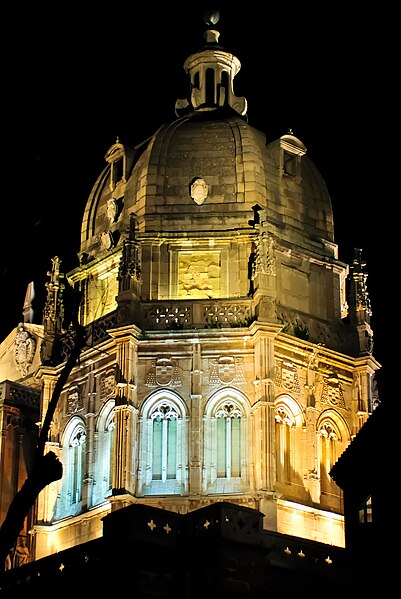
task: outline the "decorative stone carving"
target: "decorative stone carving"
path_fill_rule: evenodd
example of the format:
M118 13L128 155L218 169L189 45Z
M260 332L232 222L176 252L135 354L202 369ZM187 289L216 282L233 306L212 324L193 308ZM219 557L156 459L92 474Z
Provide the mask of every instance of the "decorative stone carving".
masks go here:
M267 228L266 211L261 209L259 212L260 223L255 223L255 228L257 228L259 233L255 241L255 253L253 265L253 279L259 275L276 275L276 269L274 251L274 241L273 237Z
M69 391L67 397L67 402L66 406L67 414L72 414L78 411L83 408L83 402L81 394L79 387L72 387Z
M43 323L45 335L53 336L61 333L64 317L64 311L63 294L65 287L63 282L64 276L60 271L61 260L56 255L52 260L52 269L46 274L50 277L50 281L46 283L47 294L45 307L43 313Z
M100 239L102 246L105 250L108 250L112 248L114 244L114 242L112 234L110 231L105 231L101 234Z
M196 178L192 183L190 187L190 194L192 198L196 204L200 205L204 202L208 195L208 186L205 181L201 178Z
M107 208L106 210L108 219L109 219L110 224L113 224L116 220L117 215L118 211L117 201L113 198L112 198L107 201Z
M16 334L14 350L14 358L16 366L23 376L26 376L33 361L36 349L36 341L32 335L21 325L20 325Z
M275 410L275 419L277 423L295 427L295 421L292 415L282 406L278 406Z
M296 366L290 362L284 361L280 361L277 366L276 371L276 375L275 384L279 387L281 387L294 393L300 393L300 385Z
M324 438L331 440L336 441L338 440L338 436L335 430L331 424L331 423L327 422L327 421L322 424L320 431L319 429L319 434Z
M224 356L217 359L210 360L209 379L209 385L232 384L242 384L246 382L243 367L243 358L228 356Z
M139 253L139 247L136 241L136 216L132 213L130 216L130 225L128 238L123 241L123 250L118 273L119 287L119 291L132 290L132 282L136 282L139 283L141 278L141 263Z
M357 312L364 311L368 316L372 315L370 300L367 288L367 279L368 275L364 270L366 264L361 258L362 250L357 247L354 251L355 253L352 270L353 270L353 275L352 273L355 289L355 307Z
M180 252L178 258L178 293L180 299L186 299L192 297L197 299L219 297L220 293L221 279L221 257L219 252L196 251L191 253Z
M109 371L103 375L100 379L100 399L102 403L115 395L115 389L116 381L114 369L113 371Z
M276 275L276 271L274 253L274 241L272 235L265 231L261 231L260 235L255 241L255 254L254 273L254 277L259 274Z
M152 361L151 367L147 375L145 385L152 388L163 386L179 387L182 384L181 369L177 366L177 362L165 357L161 357Z
M346 408L342 388L342 384L337 375L334 373L324 379L323 384L323 390L321 399L322 403L327 403L333 406L342 408Z
M261 299L258 305L258 315L260 320L273 319L276 317L276 302L275 298L265 296L261 298Z

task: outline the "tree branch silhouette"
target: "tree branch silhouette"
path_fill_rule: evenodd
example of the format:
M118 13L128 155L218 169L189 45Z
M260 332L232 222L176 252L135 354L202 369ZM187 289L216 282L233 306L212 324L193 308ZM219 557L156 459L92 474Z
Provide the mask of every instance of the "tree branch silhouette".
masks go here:
M74 326L75 332L75 340L70 354L58 378L52 394L38 439L31 470L21 488L12 500L0 530L0 564L5 564L8 555L16 544L20 533L23 528L25 519L28 515L29 511L34 505L39 493L52 482L61 479L63 470L62 465L55 453L50 450L46 455L44 452L55 410L63 388L67 381L72 370L75 365L86 342L85 328L75 322Z

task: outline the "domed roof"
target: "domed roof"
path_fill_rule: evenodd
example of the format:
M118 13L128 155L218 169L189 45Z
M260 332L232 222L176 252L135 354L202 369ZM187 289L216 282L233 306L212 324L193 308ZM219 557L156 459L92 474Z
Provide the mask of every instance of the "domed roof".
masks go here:
M133 148L127 147L117 139L105 156L107 165L96 182L87 203L82 226L81 255L83 260L96 258L120 245L128 234L131 215L135 215L137 232L145 234L171 234L184 231L192 235L251 229L256 207L265 210L271 233L281 242L330 256L333 252L333 218L330 198L325 184L318 170L306 155L306 147L291 131L267 145L265 135L247 123L245 99L236 97L233 91L233 79L240 67L239 61L217 45L218 32L210 27L205 36L207 42L205 48L185 60L184 67L191 77L189 98L176 103L177 119L160 127L151 138Z

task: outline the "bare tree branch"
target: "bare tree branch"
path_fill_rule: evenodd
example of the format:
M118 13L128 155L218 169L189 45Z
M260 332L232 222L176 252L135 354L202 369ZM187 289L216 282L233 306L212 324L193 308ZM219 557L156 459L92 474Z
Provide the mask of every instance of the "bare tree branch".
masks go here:
M25 519L28 515L29 511L34 505L39 494L46 486L62 477L62 465L54 452L49 452L44 456L45 446L49 435L50 427L59 398L72 370L75 365L84 346L86 338L84 329L81 325L75 324L75 331L76 335L74 345L57 381L51 397L36 447L32 468L26 480L12 501L0 530L0 564L5 564L8 555L15 545L20 532L23 528Z

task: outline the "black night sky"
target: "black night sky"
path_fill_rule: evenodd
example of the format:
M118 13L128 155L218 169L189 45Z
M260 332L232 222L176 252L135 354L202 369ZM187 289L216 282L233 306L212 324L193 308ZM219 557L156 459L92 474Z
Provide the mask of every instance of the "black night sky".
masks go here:
M22 308L27 284L34 280L39 315L52 256L60 256L64 273L78 265L81 221L87 198L103 166L105 153L118 137L126 144L137 144L152 135L164 122L175 120L175 99L187 97L189 83L182 66L187 57L201 48L205 26L202 17L208 4L143 3L140 8L133 3L115 2L108 4L34 3L9 9L12 13L3 24L2 79L3 170L2 225L0 262L1 306L0 335L2 340L22 319ZM339 259L351 264L355 246L363 249L373 314L374 354L383 367L378 376L381 398L389 384L389 350L385 335L396 294L388 285L394 224L398 209L397 176L399 168L395 111L395 14L362 3L359 8L347 3L282 3L282 8L259 2L247 3L244 9L233 2L218 4L220 43L240 59L242 67L234 82L234 92L248 99L248 123L266 133L268 143L291 129L307 146L308 154L324 177L332 200Z

